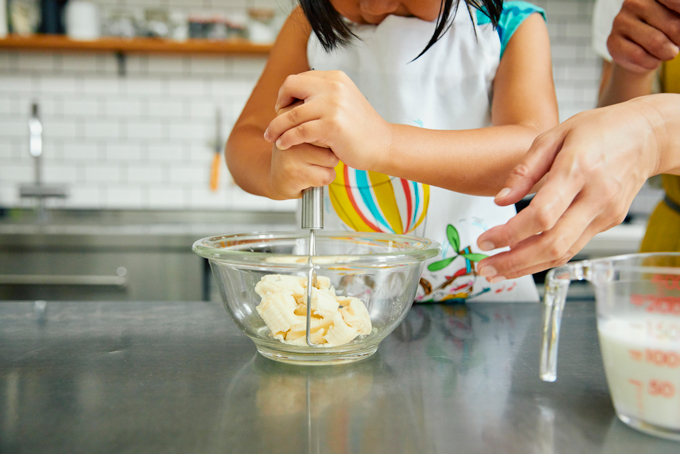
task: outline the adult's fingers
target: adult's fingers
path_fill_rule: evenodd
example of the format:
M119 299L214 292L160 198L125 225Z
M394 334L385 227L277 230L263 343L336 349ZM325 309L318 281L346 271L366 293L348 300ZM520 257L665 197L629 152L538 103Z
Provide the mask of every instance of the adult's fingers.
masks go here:
M581 177L573 175L579 171L575 166L568 162L568 157L558 156L555 160L555 170L548 173L546 182L527 207L503 225L494 227L483 233L478 239L478 247L484 251L514 245L541 232L551 230L563 216L583 189L584 181ZM567 161L564 165L562 161Z
M631 6L624 5L622 12L614 20L612 35L620 35L642 47L647 53L661 60L672 60L678 52L678 47L675 41L679 38L677 29L680 21L678 15L656 1L632 2Z
M557 154L561 148L564 138L566 128L558 126L536 138L527 152L522 162L512 169L503 189L496 195L495 202L499 205L504 206L516 203L529 193L531 189L549 170Z
M592 223L583 233L567 254L559 259L550 260L540 263L527 263L527 267L511 272L506 272L507 276L499 276L509 279L514 279L523 276L536 273L565 264L568 261L575 255L598 233L602 230L597 227ZM520 251L510 250L501 254L508 254L504 257L510 257L516 252L522 252ZM503 279L493 279L495 283ZM507 260L507 258L502 258L503 260Z
M654 1L638 0L627 4L624 8L630 8L632 14L637 15L642 21L642 23L647 24L656 30L660 31L664 36L656 36L664 41L658 42L666 45L670 43L675 49L675 55L678 51L677 45L680 45L680 1L676 0ZM650 53L657 55L654 51Z
M580 197L559 220L552 229L547 229L540 234L531 237L513 246L512 254L505 254L504 258L499 254L483 260L479 265L479 273L487 278L516 276L519 271L527 268L533 264L538 264L563 260L566 256L573 256L576 252L574 248L579 239L598 215L599 207L588 198Z
M662 4L672 11L676 13L680 14L680 0L658 0L658 2Z

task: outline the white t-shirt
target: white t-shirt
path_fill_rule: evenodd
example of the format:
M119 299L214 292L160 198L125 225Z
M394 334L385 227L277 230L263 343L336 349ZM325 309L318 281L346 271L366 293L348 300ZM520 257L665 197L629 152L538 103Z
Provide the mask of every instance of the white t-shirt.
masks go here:
M307 51L309 66L319 70L341 70L347 74L379 114L389 122L440 130L455 130L491 127L491 103L494 78L504 49L512 34L527 17L543 10L524 2L505 2L499 28L494 28L485 14L461 8L444 36L421 57L413 61L433 34L435 23L410 17L388 16L378 25L350 25L357 38L349 45L327 53L313 33L309 40ZM324 228L331 230L349 230L407 234L431 238L443 244L442 254L425 263L416 302L461 300L490 301L538 301L538 294L531 275L491 285L476 272L476 265L485 255L477 249L476 240L487 228L506 223L515 213L514 207L498 207L491 197L473 196L373 172L354 169L341 163L336 168L336 179L328 188L325 199ZM468 166L464 156L460 162L449 165Z
M592 25L592 47L596 54L607 61L613 60L607 48L607 40L612 30L613 21L621 9L624 0L596 0L593 12Z

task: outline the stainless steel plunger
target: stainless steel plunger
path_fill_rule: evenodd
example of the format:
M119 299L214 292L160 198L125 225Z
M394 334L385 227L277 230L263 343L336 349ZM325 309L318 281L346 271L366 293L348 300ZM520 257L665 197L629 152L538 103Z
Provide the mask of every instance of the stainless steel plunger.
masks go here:
M309 269L308 273L307 294L306 333L306 341L309 346L317 346L311 339L311 311L312 289L316 284L316 274L313 267L312 258L315 254L315 230L323 228L324 187L312 187L303 191L302 199L301 220L301 229L309 229L309 256L308 261Z

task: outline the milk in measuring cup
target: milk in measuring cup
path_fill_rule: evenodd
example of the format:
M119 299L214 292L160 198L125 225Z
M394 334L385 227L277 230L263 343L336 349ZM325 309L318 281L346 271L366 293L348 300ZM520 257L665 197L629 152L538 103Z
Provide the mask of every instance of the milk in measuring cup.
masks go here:
M598 320L598 331L607 380L614 404L618 413L623 416L633 417L648 423L680 431L680 317L665 318L646 315L634 318L611 318Z

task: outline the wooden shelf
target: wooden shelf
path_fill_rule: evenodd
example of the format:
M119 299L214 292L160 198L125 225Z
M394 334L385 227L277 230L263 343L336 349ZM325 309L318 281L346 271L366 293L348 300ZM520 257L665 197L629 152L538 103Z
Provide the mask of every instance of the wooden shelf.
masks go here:
M191 39L183 42L152 38L133 38L129 39L110 37L106 37L91 41L76 41L60 35L37 35L26 37L9 35L5 38L0 39L0 50L8 49L21 50L83 52L110 52L126 54L131 53L170 54L247 55L265 55L270 52L272 45L268 44L256 44L243 40L214 41L201 39Z

